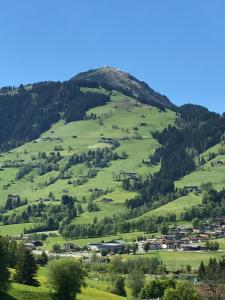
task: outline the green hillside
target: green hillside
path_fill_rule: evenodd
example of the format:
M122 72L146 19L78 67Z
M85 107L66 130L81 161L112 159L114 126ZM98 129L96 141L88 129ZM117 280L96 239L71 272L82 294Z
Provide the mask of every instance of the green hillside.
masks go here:
M211 159L201 166L194 171L174 183L177 188L183 188L191 186L196 186L201 187L201 185L208 183L212 183L213 187L219 190L223 189L225 186L225 154L221 155L221 144L218 144L201 154L201 156L208 160L211 153L213 153L215 157ZM185 210L193 206L196 206L202 203L203 193L190 193L187 195L179 198L159 207L148 212L144 214L138 218L147 218L151 216L165 216L175 213L179 221L180 214ZM224 162L224 165L218 166L212 166L212 161L216 160Z
M201 184L211 182L215 188L219 190L225 187L225 164L224 165L216 166L212 166L211 163L215 160L220 161L225 163L225 158L225 154L220 154L221 144L218 144L213 147L209 149L200 156L207 158L211 152L215 154L215 158L210 160L203 165L201 166L195 171L176 182L176 186L179 187L194 185L200 186Z
M175 112L168 110L164 112L156 108L139 103L135 99L114 91L111 95L111 102L103 106L97 107L88 111L87 116L96 115L94 119L88 118L84 120L65 124L63 120L59 121L39 138L20 147L14 149L1 155L0 160L1 169L0 173L1 205L5 204L8 194L17 194L23 199L27 199L28 203L48 198L51 191L56 199L60 199L63 194L75 195L85 211L74 221L78 223L91 222L96 215L99 219L119 213L126 208L123 204L125 200L134 197L136 193L123 190L120 181L114 179L117 175L131 172L144 177L158 170L159 166L150 166L146 163L150 154L154 153L159 144L152 136L152 132L166 128L170 124L174 124L175 118ZM118 141L120 145L114 150L121 156L124 151L128 158L111 161L103 168L95 168L96 177L89 177L90 167L83 163L75 165L67 170L70 175L70 182L78 181L78 184L70 184L68 179L59 178L61 170L68 160L74 153L78 154L99 148L111 148L110 139ZM31 171L20 178L16 179L18 172L21 167L30 163L39 164L43 161L39 154L44 152L48 158L53 153L60 153L60 159L58 163L58 170L53 170L40 175L38 167L33 167ZM89 213L86 208L86 201L94 188L106 191L104 196L113 200L109 204L101 201L103 196L98 197L95 201L99 204L100 211ZM21 206L14 211L22 212L27 206ZM99 91L107 93L105 90L93 89L95 93ZM83 91L93 91L89 88L83 88ZM21 164L19 168L14 165ZM58 204L56 200L52 203Z

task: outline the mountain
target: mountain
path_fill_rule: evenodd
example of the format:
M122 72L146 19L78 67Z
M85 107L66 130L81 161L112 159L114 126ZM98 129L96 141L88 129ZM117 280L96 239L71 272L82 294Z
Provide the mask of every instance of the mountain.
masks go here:
M64 237L79 237L102 236L116 232L129 232L133 230L154 232L164 223L173 220L184 221L183 213L189 204L189 208L202 202L204 194L200 187L211 182L211 188L220 191L224 188L225 148L225 115L221 115L209 111L204 107L188 104L177 108L166 98L155 92L146 85L127 73L111 68L103 68L79 74L70 80L63 82L44 82L15 88L7 87L0 89L0 146L1 150L0 161L0 234L7 232L2 224L22 224L15 229L22 231L26 228L32 231L60 230ZM213 191L218 200L223 196ZM193 186L197 196L189 189ZM216 206L214 213L216 216L219 211ZM192 220L190 216L185 215L186 220Z
M7 150L39 137L41 133L47 130L56 122L63 118L67 122L75 121L83 119L88 109L96 106L105 104L110 101L110 91L115 90L119 91L138 100L140 102L157 107L161 110L165 110L165 108L175 108L175 106L169 101L167 97L161 95L150 88L146 83L139 81L129 74L113 68L104 68L93 71L90 71L79 74L72 79L64 82L53 82L51 81L32 84L25 86L21 85L17 88L7 87L0 89L0 150ZM91 89L88 91L81 88L85 87Z
M108 89L112 89L120 91L137 99L144 103L147 103L153 105L159 105L160 107L175 108L175 105L171 103L169 99L165 96L158 93L148 86L148 84L144 82L139 80L133 76L128 73L112 67L105 67L80 73L71 79L78 82L81 81L92 81L98 83L99 85Z

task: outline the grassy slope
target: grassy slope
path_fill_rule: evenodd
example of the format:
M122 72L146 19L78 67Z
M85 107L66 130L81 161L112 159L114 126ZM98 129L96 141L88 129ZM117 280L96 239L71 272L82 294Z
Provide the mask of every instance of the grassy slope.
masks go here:
M211 182L215 188L219 190L225 187L225 165L216 167L211 166L211 161L207 161L204 165L200 167L195 171L175 182L175 186L178 188L182 188L186 186L191 186L195 185L200 186L204 183ZM166 216L167 214L176 213L178 221L180 215L183 210L196 205L201 204L202 200L202 194L197 194L191 193L186 196L179 198L164 205L156 209L150 211L138 218L146 217L146 218L154 215L157 216L161 215ZM220 155L218 152L220 147L219 143L202 154L203 157L207 158L209 153L212 152L216 154L216 160L220 160L225 162L225 155Z
M219 166L215 167L211 166L211 161L209 161L194 172L177 181L176 186L180 188L185 186L192 185L197 185L199 186L204 183L211 182L212 182L213 186L219 190L225 187L225 164L223 166ZM219 145L216 145L216 146L210 149L203 154L203 156L206 156L209 152L213 152L217 155L216 160L220 160L224 162L225 163L225 155L219 155L218 152Z
M21 284L13 283L8 295L0 295L0 300L51 300L50 291L48 284L48 267L39 267L38 274L37 278L40 284L40 287L35 287ZM91 284L90 280L87 280L87 287L82 289L82 293L77 295L77 300L101 300L105 299L114 300L120 300L124 299L124 298L104 291L101 284L98 286ZM15 270L11 270L13 274Z
M27 224L29 223L20 223L22 224L18 224L6 225L0 226L0 235L21 235L19 234L23 233L24 228L25 228L29 229L28 228L33 226L33 224L31 223Z
M20 160L31 161L31 156L44 151L48 154L53 151L55 146L60 146L64 148L60 153L64 157L60 164L63 165L68 157L74 153L79 153L100 147L110 146L99 142L102 137L120 139L127 137L130 140L121 140L121 145L116 150L119 154L125 151L128 153L128 158L124 160L112 161L108 167L100 170L95 178L90 179L81 186L74 187L66 182L69 180L58 180L53 184L41 189L40 184L51 177L57 175L58 171L53 171L39 177L37 170L34 170L23 178L16 181L15 176L19 168L6 168L0 172L0 186L1 192L0 205L5 203L7 195L11 193L19 194L22 199L26 198L30 201L35 201L40 198L46 198L51 190L58 199L63 193L63 189L67 189L69 194L76 195L79 200L90 195L89 188L112 188L114 191L106 196L113 199L112 203L104 204L98 199L100 211L96 213L92 213L84 212L81 217L77 218L74 222L91 222L96 214L99 220L106 215L111 216L115 213L121 212L125 209L122 203L128 198L134 197L135 193L124 191L121 186L121 182L113 181L113 174L117 174L121 171L130 171L135 172L143 176L156 171L158 167L149 167L142 163L143 159L147 159L149 154L153 153L159 142L152 138L151 132L157 130L161 130L174 122L175 118L175 113L171 111L159 112L157 108L148 107L138 103L133 99L116 92L114 92L111 98L112 101L106 105L92 109L87 114L94 113L98 116L98 120L88 120L73 122L65 125L62 120L57 123L48 131L43 134L42 137L61 138L62 141L43 141L39 139L12 150L0 157L0 166L4 161L13 160ZM74 178L87 174L88 169L84 164L71 167ZM141 139L136 139L137 133L143 138ZM7 184L10 185L7 189L2 188ZM146 123L146 126L141 126L140 123ZM87 206L83 204L84 211ZM77 139L72 137L77 135ZM135 126L138 130L134 130Z
M181 197L162 206L158 208L153 210L146 213L142 216L141 217L158 216L166 216L166 215L174 213L179 217L182 211L186 208L188 208L192 206L200 204L202 200L201 196L200 196L193 194L189 194L189 195L182 197Z
M1 300L51 300L52 298L49 293L49 289L45 287L35 287L27 286L19 284L13 284L12 288L7 296L1 296ZM125 299L125 298L105 292L95 288L88 287L84 289L83 289L81 294L77 295L77 300L106 300L104 299L111 300L120 300Z

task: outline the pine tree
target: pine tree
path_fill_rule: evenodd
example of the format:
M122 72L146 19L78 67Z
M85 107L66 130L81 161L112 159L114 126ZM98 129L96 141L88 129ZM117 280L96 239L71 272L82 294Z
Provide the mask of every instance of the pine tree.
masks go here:
M202 260L198 270L198 276L200 280L204 279L205 275L206 275L206 271L205 266Z
M117 275L117 277L116 275L114 279L113 277L113 285L112 292L117 295L119 295L125 297L126 297L127 293L126 295L125 284L125 278L121 276Z
M37 266L34 257L31 252L31 251L26 248L24 244L21 244L18 253L16 268L15 280L19 283L34 285L38 284L37 280L35 278L37 271Z
M8 267L8 256L7 243L2 236L1 238L0 236L0 291L3 292L7 291L9 289L10 283L10 273Z

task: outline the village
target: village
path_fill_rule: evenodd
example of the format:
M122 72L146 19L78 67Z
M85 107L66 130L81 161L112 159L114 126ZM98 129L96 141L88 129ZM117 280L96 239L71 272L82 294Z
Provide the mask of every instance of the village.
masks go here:
M141 253L158 250L171 251L203 251L212 250L208 248L210 243L214 240L225 238L225 219L221 218L217 218L213 224L207 224L206 222L204 229L194 229L190 226L185 226L171 227L169 234L160 235L138 236L136 240L126 241L121 238L105 242L103 237L101 242L93 243L88 243L82 247L76 245L76 241L67 241L62 245L53 245L52 249L46 251L46 254L50 256L58 255L65 256L89 256L86 254L99 253L100 256L108 256L116 254L122 254ZM25 246L36 254L42 253L45 249L46 240L53 238L61 235L55 232L53 233L48 233L26 234L10 236L10 240L22 240L25 242ZM213 248L214 251L219 250L219 242L218 245Z

